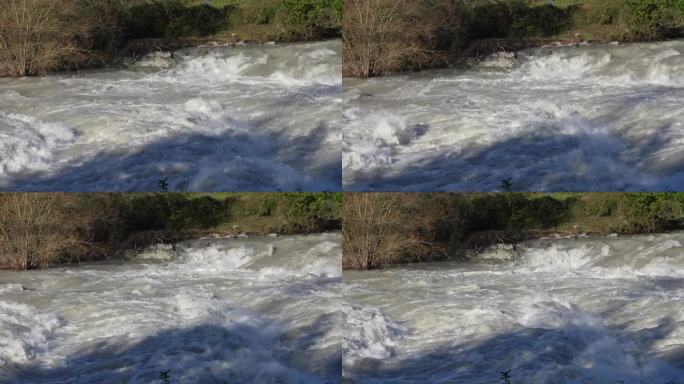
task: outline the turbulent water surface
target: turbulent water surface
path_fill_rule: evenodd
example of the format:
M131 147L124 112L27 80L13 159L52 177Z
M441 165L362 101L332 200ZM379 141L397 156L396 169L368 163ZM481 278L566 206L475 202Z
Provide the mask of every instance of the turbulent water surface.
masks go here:
M339 190L341 177L340 163L341 153L340 115L341 95L341 57L339 40L320 43L249 47L201 47L176 52L177 65L170 69L152 70L106 70L33 78L0 80L0 188L7 190L147 191L157 190L159 180L165 180L170 190L214 191L221 190Z
M223 239L201 239L178 244L178 260L165 263L104 263L23 273L0 272L0 383L159 383L160 372L168 371L172 383L335 383L340 381L341 368L340 249L340 234L332 233L311 236L233 240Z
M508 370L514 383L604 384L608 383L651 384L680 383L684 375L684 233L650 236L540 240L521 245L514 260L476 260L460 263L437 263L379 271L344 273L344 310L348 320L344 335L343 366L345 381L369 383L411 383L415 382L489 384L499 382L500 373Z
M520 67L508 71L448 69L384 78L345 81L343 155L345 190L448 190L452 191L497 190L503 180L511 178L515 190L676 190L684 186L684 41L615 46L593 46L531 49L520 53Z

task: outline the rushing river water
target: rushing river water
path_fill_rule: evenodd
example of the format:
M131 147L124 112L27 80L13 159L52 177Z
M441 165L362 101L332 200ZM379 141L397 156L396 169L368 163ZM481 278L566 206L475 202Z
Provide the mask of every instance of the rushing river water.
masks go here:
M339 233L306 236L231 240L227 239L201 239L177 244L178 259L164 263L99 263L37 271L0 273L0 383L159 383L160 372L168 370L172 383L339 383L341 373L341 312L339 295L341 254Z
M348 319L345 331L343 365L345 381L369 383L412 383L416 382L486 384L501 382L500 373L509 370L513 383L605 384L609 383L648 384L681 383L684 376L684 233L647 236L540 240L522 244L515 260L475 260L459 263L435 263L377 271L344 273L344 310Z
M521 65L513 70L481 70L449 69L367 80L345 80L344 99L343 165L345 190L478 191L499 190L502 180L512 178L514 190L548 191L573 190L680 190L684 185L684 40L619 46L592 46L530 49L519 54Z
M338 40L317 43L274 46L225 47L202 47L182 50L176 53L177 65L169 69L149 70L102 70L25 79L0 79L0 190L158 191L158 181L166 179L170 190L215 191L340 190L341 128L341 45Z

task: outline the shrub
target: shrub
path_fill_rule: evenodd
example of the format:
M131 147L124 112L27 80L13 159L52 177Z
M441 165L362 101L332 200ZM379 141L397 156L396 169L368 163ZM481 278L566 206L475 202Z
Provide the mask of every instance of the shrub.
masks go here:
M282 0L282 16L284 28L286 32L286 38L309 39L334 36L338 34L340 29L342 0Z
M559 32L568 23L569 15L562 9L550 4L530 6L523 0L514 0L505 2L498 1L477 3L470 7L466 15L466 28L468 40L489 38L548 36Z
M522 1L513 1L511 4L511 10L513 22L509 34L512 37L549 36L558 33L568 21L567 13L564 10L553 5L548 4L532 7L528 6Z
M343 269L361 269L384 268L397 263L432 259L438 255L443 257L446 253L437 240L437 226L433 220L437 215L426 214L426 212L415 212L426 206L423 202L427 195L413 194L351 193L346 193L343 204Z
M339 227L342 198L342 193L285 193L285 217L290 227L289 231L310 231L316 229L333 229Z
M279 2L274 0L253 0L249 1L243 2L230 13L229 17L231 24L243 25L244 24L252 24L261 25L274 23L278 14L280 6Z
M78 67L102 61L102 56L97 53L98 49L113 44L113 37L117 36L116 30L118 13L120 2L116 0L1 0L0 5L0 76L16 76L39 75L58 68Z
M123 210L123 216L128 232L136 231L163 230L202 229L214 227L230 214L222 202L207 196L191 198L183 194L170 194L145 194L133 197L125 202Z
M508 36L513 22L511 13L508 4L501 2L492 2L477 5L469 8L466 19L466 32L469 39L491 38L495 37L502 38Z
M227 14L231 8L218 9L209 5L204 4L188 6L181 0L157 0L148 2L136 3L126 8L122 15L122 27L127 38L167 38L185 36L203 36L215 33L226 27Z
M346 75L367 77L391 73L402 70L413 69L446 63L445 51L452 46L458 45L462 37L461 26L462 13L464 8L461 0L427 0L420 2L405 0L348 0L344 2L343 23L343 70Z
M54 65L60 58L60 48L54 40L53 36L61 33L57 10L57 3L38 0L7 0L2 3L3 8L0 12L0 74L7 75L24 76L30 74L44 73L46 69Z
M629 16L628 20L631 28L632 37L645 40L658 39L673 35L677 30L681 28L684 21L684 15L678 11L674 0L625 0L629 11Z
M57 262L78 259L88 256L91 252L100 252L95 243L113 229L102 226L103 223L112 224L115 220L116 215L112 205L98 195L83 196L68 194L0 193L0 270L5 268L24 270L48 266Z
M670 37L679 33L684 26L684 3L680 0L618 0L614 1L594 0L587 0L586 2L573 8L573 17L577 25L588 25L592 23L617 26L616 31L620 31L611 37L619 40L652 40Z
M684 216L684 205L675 195L666 193L648 194L636 193L620 194L620 201L616 213L622 220L619 227L616 228L617 231L629 233L648 232L654 232L670 230L680 227Z

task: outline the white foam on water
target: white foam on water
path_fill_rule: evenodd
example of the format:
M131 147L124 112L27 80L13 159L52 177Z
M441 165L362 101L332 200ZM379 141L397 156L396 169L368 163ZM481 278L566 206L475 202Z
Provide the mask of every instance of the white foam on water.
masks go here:
M571 52L564 51L537 58L532 58L523 64L520 70L522 74L531 78L545 80L576 80L585 78L595 73L599 73L610 64L612 59L610 54L594 55L587 53L577 56L573 55Z
M668 239L666 235L655 239L645 237L625 238L608 238L601 244L590 238L586 241L570 239L559 240L554 244L546 246L533 241L528 247L523 246L520 251L521 257L520 264L534 272L573 272L589 274L596 277L615 278L626 278L638 276L661 277L684 277L684 247L679 239Z
M339 56L338 50L332 49L328 43L310 44L306 50L292 49L291 45L279 47L261 48L250 48L237 53L230 50L216 50L197 56L196 52L200 49L190 50L192 54L181 57L181 63L176 67L161 73L156 78L161 80L176 81L180 80L193 81L199 80L218 82L241 82L254 85L263 84L266 80L282 86L296 87L320 85L331 86L340 86L342 81L340 72L333 70L339 66L335 61Z
M221 272L238 270L248 273L252 273L267 278L301 278L305 277L326 278L341 278L341 265L340 261L341 245L337 240L321 241L313 245L301 242L296 238L289 237L277 239L274 244L227 238L208 239L179 243L180 257L182 264L177 265L181 268L196 268L203 271Z
M367 358L374 359L387 359L392 357L393 353L393 349L401 335L407 329L387 318L379 309L355 304L353 305L344 305L343 307L346 317L346 321L344 331L344 359L352 364L359 360Z
M273 246L268 247L265 254L258 254L255 248L242 245L238 248L226 249L222 249L215 247L211 247L207 249L201 249L188 252L185 254L184 258L187 263L191 264L197 268L204 268L219 272L236 270L250 264L256 257L267 257L273 255Z
M7 114L0 111L0 186L4 185L15 175L25 172L39 171L49 169L51 164L56 161L55 155L61 147L71 144L75 141L76 137L75 131L57 123L46 123L30 116L18 114Z
M52 314L48 313L43 313L36 308L28 305L7 301L0 301L0 370L12 370L14 365L28 362L47 349L48 342L55 329L61 325L60 319Z

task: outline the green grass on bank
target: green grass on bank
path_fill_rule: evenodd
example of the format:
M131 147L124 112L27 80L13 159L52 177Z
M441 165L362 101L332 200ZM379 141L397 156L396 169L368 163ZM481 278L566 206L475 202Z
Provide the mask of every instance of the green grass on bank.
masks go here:
M255 193L192 194L169 193L99 194L64 194L0 193L0 269L29 269L48 266L57 263L98 259L109 256L126 247L139 247L158 242L172 242L211 233L228 234L247 233L257 235L272 233L290 234L318 232L341 229L342 193Z
M224 42L252 41L256 42L316 40L339 36L341 32L341 17L342 0L216 0L212 1L194 0L4 0L0 9L0 76L16 76L41 75L52 71L100 66L115 60L119 55L131 52L140 53L161 47L178 47L202 43L209 39Z
M345 195L343 211L344 267L351 269L381 268L400 263L443 259L456 256L468 249L478 249L502 242L513 242L553 234L574 235L583 233L594 234L630 234L660 232L684 228L684 193L559 193L555 194L511 193L450 194L438 193L412 194L349 194Z
M345 2L343 26L344 32L344 75L364 77L385 75L404 70L412 70L441 66L477 52L481 54L505 48L510 50L544 44L553 39L571 41L590 40L603 42L616 41L639 41L660 40L680 36L684 30L684 0L678 0L461 0L426 0L419 2L404 0L350 0Z

